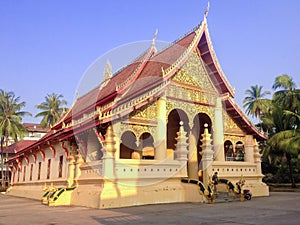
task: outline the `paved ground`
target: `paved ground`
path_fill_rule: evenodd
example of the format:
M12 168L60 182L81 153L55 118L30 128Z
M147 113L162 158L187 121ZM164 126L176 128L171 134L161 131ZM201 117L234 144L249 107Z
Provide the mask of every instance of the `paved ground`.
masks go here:
M106 225L129 224L142 224L144 225L153 224L157 225L162 224L182 224L186 225L193 224L212 224L217 225L236 224L253 224L257 225L262 224L272 224L285 225L300 224L300 192L293 193L281 192L271 192L270 197L253 198L251 201L210 204L191 203L169 204L153 205L115 209L98 210L81 207L50 207L42 205L37 201L27 199L8 196L0 194L0 225L31 224L55 225L66 224L97 225L101 224Z

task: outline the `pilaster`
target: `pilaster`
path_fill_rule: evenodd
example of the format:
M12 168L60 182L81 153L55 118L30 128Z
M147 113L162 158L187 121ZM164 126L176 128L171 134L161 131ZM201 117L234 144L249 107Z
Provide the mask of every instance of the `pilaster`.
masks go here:
M166 130L167 126L166 123L167 119L166 110L166 98L167 97L163 96L158 99L157 116L157 130L156 134L155 153L155 159L159 160L163 160L166 159L167 153L167 149Z
M79 179L81 175L81 171L80 167L84 161L84 160L81 154L79 152L79 154L75 156L76 161L75 162L75 175L74 179L76 187L78 187L79 183L78 185L78 179Z
M254 139L253 152L254 163L258 164L257 165L257 172L258 174L262 174L261 165L261 155L259 151L259 147L257 142L256 139Z
M71 155L69 156L68 171L68 180L67 178L68 187L72 187L74 182L75 172L75 156Z
M257 142L255 141L254 140L252 135L246 135L245 148L244 161L254 163L255 158L254 154L254 150L255 142L257 146Z
M189 146L188 154L189 152L188 159L188 176L191 180L192 179L198 180L198 173L199 169L197 151L197 143L195 135L192 134L192 132L189 136L189 143L188 148Z

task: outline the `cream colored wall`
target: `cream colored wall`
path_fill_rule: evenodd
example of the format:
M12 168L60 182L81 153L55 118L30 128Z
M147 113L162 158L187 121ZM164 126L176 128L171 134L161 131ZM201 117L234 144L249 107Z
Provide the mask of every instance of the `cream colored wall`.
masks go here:
M56 150L56 157L54 157L53 152L48 148L43 149L45 153L45 160L43 160L41 155L40 153L36 153L36 162L34 162L34 158L30 154L28 157L29 161L28 165L25 159L22 160L22 171L19 172L20 173L19 177L20 175L19 183L17 180L18 176L18 172L16 172L14 182L15 184L20 183L28 183L35 182L42 183L54 181L64 180L67 178L68 170L68 165L64 151L63 151L59 145L55 145L54 147ZM59 173L59 158L61 155L65 158L63 160L62 177L60 178L58 177ZM48 159L51 159L50 175L50 179L47 179ZM41 167L40 180L38 180L38 170L39 162L41 162ZM33 164L32 179L32 181L30 181L30 170L31 164ZM25 181L23 181L24 171L25 166L26 167L25 176Z

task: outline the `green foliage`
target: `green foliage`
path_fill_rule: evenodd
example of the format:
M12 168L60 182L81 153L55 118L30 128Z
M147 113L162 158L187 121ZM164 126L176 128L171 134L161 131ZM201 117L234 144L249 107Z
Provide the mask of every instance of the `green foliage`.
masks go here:
M26 130L22 123L22 117L26 115L31 115L29 112L21 111L23 107L25 107L26 103L24 101L20 102L20 97L16 97L14 93L12 92L7 92L4 90L0 90L0 134L5 137L5 141L7 141L8 137L12 137L17 142L18 138L23 137L25 133L26 135Z
M263 162L262 166L262 170L265 175L266 176L262 180L267 183L272 184L278 183L279 184L286 183L290 183L290 176L289 167L287 163L286 164L286 159L283 158L282 160L273 163ZM296 183L300 183L300 160L296 158L292 158L294 159L291 159L291 163L293 170L294 179Z
M262 86L254 85L256 86L251 86L251 88L246 90L245 93L249 96L246 96L243 102L245 102L244 103L243 107L246 108L246 113L255 117L260 118L261 112L263 110L267 110L269 104L269 100L264 98L265 96L270 94L270 92L268 91L262 92Z
M286 182L290 181L292 183L292 187L295 187L295 178L297 181L299 167L298 156L300 152L300 89L296 89L296 85L291 77L287 75L281 75L276 77L273 85L274 93L271 99L262 101L266 104L260 107L259 105L260 101L255 100L256 104L250 104L249 96L245 98L244 102L249 103L244 105L247 112L253 115L253 110L258 108L260 113L262 122L259 125L263 130L269 134L269 139L261 145L263 157L263 162L262 166L263 172L268 174L265 180L281 182ZM258 93L263 87L251 86L252 90L257 89ZM247 92L251 94L255 92Z
M4 165L3 149L4 143L7 147L9 137L17 141L24 136L27 132L26 128L22 125L22 117L26 115L31 115L31 114L21 110L27 104L23 101L20 101L20 97L15 96L14 92L7 92L4 90L0 89L0 124L1 146L1 174L2 178L1 179L2 186L4 186L4 175L3 171ZM8 158L8 154L6 151L6 159Z
M42 111L35 115L35 117L42 117L41 124L41 126L45 128L45 127L54 125L62 115L63 113L67 111L66 104L67 106L67 101L63 100L63 95L59 95L54 93L50 94L49 94L45 97L45 101L35 107L41 110Z

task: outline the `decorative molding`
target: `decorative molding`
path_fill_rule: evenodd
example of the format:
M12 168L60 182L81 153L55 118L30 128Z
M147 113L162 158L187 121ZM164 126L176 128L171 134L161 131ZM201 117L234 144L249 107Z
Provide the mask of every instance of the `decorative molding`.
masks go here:
M230 133L234 132L235 133L244 134L244 132L242 130L233 120L227 113L224 109L223 111L224 125L224 132Z
M36 163L37 158L36 153L35 153L32 151L30 151L30 153L33 159L33 162Z
M25 155L23 156L25 161L28 167L29 163L29 159L27 155Z
M65 142L63 142L65 141L61 142L61 146L64 151L66 158L67 161L69 157L69 152L66 146L65 147Z
M43 149L42 150L40 146L38 146L38 153L40 153L42 160L45 161L45 153Z
M135 136L137 140L138 141L142 134L145 133L150 133L154 139L155 137L156 127L158 126L154 125L139 124L135 124L129 123L130 124L125 123L121 123L120 128L120 135L119 139L121 140L122 135L127 131L131 131Z
M212 93L215 93L216 96L218 93L205 68L202 59L198 55L196 51L193 51L189 58L180 69L172 78L172 80L179 82L179 83L188 84L192 86L195 86L199 88L208 90Z
M53 147L49 141L47 143L49 147L49 148L51 151L53 155L53 158L56 158L56 148L55 150L54 145Z
M189 124L192 124L195 117L200 113L204 113L208 115L211 119L213 122L214 120L214 111L211 107L203 105L195 104L183 101L168 99L167 104L167 115L169 115L172 110L176 109L180 109L186 113L188 117L189 121Z
M16 158L16 161L20 171L22 171L22 163L19 158Z
M155 99L155 101L147 103L147 104L129 114L129 118L138 119L151 120L157 117L157 102Z
M245 140L246 141L244 136L240 136L236 135L225 134L224 137L224 142L228 140L232 142L231 143L235 146L236 143L240 141L241 142L245 144Z

